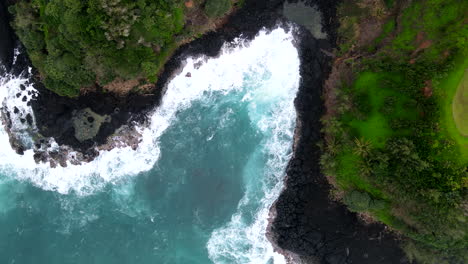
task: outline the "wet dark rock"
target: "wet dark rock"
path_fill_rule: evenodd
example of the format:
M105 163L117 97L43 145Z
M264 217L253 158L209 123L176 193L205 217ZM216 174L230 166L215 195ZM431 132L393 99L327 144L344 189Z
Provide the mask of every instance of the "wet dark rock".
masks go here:
M15 149L16 153L19 155L24 155L24 148L21 146L19 146L19 147Z
M52 164L53 162L56 167L57 162L61 167L67 167L67 162L66 164L67 158L67 157L62 154L64 153L57 151L53 151L48 153L49 157L49 159L48 159L52 167Z
M19 110L15 105L14 109L14 113L17 114L19 113Z
M34 153L33 157L36 163L40 163L41 161L41 153L39 152L35 152L35 155Z
M57 162L55 160L51 159L50 158L49 163L51 168L56 168L57 166Z
M21 95L21 93L17 93L16 96L16 98L19 98Z
M39 94L32 102L32 107L34 111L40 134L46 137L53 137L59 145L66 145L82 152L85 152L97 145L105 144L109 136L122 126L132 122L141 123L145 121L145 113L157 105L162 94L158 91L148 95L134 94L130 94L126 97L121 97L108 93L91 93L75 98L69 98L61 97L44 88L42 84L36 83ZM85 108L89 108L96 113L100 115L109 115L113 123L107 123L101 127L96 137L92 140L80 142L74 137L75 133L73 128L72 119L73 113ZM120 111L115 111L115 109L120 109Z
M26 116L26 120L29 125L32 126L33 122L33 118L32 118L31 114L28 113Z
M20 118L20 122L24 124L26 121L26 119L22 118Z
M23 102L26 102L27 101L27 97L25 96L23 96L22 99Z
M26 89L25 85L21 84L20 87L21 90L23 91L27 90Z

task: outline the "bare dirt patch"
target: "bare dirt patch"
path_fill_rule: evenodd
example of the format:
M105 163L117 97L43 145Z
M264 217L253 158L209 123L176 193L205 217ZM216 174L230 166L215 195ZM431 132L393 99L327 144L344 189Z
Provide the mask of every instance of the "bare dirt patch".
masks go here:
M131 90L137 87L138 87L139 83L138 79L126 80L120 79L122 78L118 78L103 87L105 90L121 96L128 94Z
M433 42L430 40L426 38L426 34L422 31L418 33L416 39L416 45L418 45L416 49L413 52L411 56L413 59L409 62L413 64L414 64L415 61L414 58L415 57L422 51L432 46Z
M424 81L425 85L422 89L422 90L424 97L429 98L433 95L433 91L432 82L431 80Z

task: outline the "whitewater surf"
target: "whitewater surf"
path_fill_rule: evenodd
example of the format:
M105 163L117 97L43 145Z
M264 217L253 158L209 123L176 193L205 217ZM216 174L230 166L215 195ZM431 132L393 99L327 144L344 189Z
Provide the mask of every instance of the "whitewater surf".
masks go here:
M103 151L90 163L51 168L47 163L35 163L32 150L27 150L20 156L10 147L8 134L2 125L0 133L0 235L9 237L0 243L0 263L29 263L32 259L52 263L284 263L284 257L275 252L265 236L269 209L281 191L285 168L292 154L292 146L296 115L293 102L299 86L299 71L300 61L291 30L278 28L268 32L264 29L251 41L239 39L225 45L218 58L198 57L187 57L183 69L167 85L167 90L159 107L150 112L148 125L136 127L143 138L136 151L129 147ZM20 76L5 75L0 78L0 100L4 108L17 109L22 116L32 115L32 128L36 126L31 108L16 94L24 87L34 95L35 89L28 81L31 74L30 68ZM12 123L12 130L27 144L31 144L26 123ZM50 138L50 150L59 146ZM24 253L24 246L32 248Z

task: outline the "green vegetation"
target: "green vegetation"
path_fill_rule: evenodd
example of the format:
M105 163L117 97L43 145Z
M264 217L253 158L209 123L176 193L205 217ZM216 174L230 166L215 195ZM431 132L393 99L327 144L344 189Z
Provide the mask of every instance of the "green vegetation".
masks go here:
M467 120L466 107L467 105L463 103L466 98L466 70L468 67L468 58L465 56L457 59L454 63L453 70L448 73L447 76L438 81L438 85L440 89L439 98L442 98L439 101L442 113L441 123L446 130L446 133L450 135L459 147L461 158L466 161L468 161L468 137L463 134L463 128L467 126Z
M231 1L229 0L207 0L205 7L206 12L208 16L213 17L217 17L226 14L231 7Z
M335 178L339 196L352 211L366 212L410 238L405 248L409 256L425 263L468 263L468 208L466 203L468 196L468 138L464 132L467 126L466 70L468 66L468 27L465 16L468 11L468 2L453 0L420 0L412 2L398 14L392 13L390 9L398 10L398 2L386 1L385 16L359 5L343 4L340 11L351 15L345 18L339 31L342 59L353 66L352 82L341 80L341 86L336 88L337 112L324 120L324 131L326 135L326 148L321 161L325 173ZM361 22L370 16L383 20L380 36L373 40L371 49L360 37ZM397 17L401 17L399 23L395 23Z
M454 120L460 133L464 136L468 136L468 75L466 70L463 77L463 78L458 87L455 95L453 101L453 114Z
M79 1L67 0L22 0L10 8L15 17L13 25L19 37L26 47L32 63L38 70L47 88L61 95L73 97L79 95L80 89L97 85L102 87L114 80L127 80L138 79L140 84L154 83L163 65L179 44L199 33L184 30L185 20L185 12L201 9L204 3L200 1L184 6L184 0L140 0L136 1L122 0L83 0ZM230 7L230 0L219 1L211 0L206 3L207 12L213 17L226 14Z

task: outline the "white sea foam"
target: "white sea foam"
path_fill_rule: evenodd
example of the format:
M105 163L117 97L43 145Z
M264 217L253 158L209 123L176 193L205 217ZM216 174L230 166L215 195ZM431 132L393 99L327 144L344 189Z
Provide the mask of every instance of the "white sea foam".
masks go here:
M259 155L263 155L268 157L261 184L263 198L259 201L258 211L254 213L254 220L250 220L252 213L250 204L259 197L255 195L258 187L255 183L251 188L247 182L245 195L239 203L237 211L226 225L214 231L207 245L211 260L216 263L276 263L285 263L284 256L274 252L265 235L268 219L269 209L281 191L285 168L291 156L292 143L295 120L295 110L293 102L298 88L299 80L299 59L297 51L293 45L289 34L283 31L276 30L271 40L274 45L267 44L261 48L272 47L257 63L258 71L254 74L259 78L268 78L267 82L253 80L252 84L259 83L262 87L257 87L247 94L243 99L250 101L249 108L249 116L253 124L257 125L260 131L265 134L267 139L262 144ZM262 76L260 68L264 70L269 76ZM251 175L246 171L247 179L256 177ZM253 155L250 160L254 160L258 157ZM250 169L248 163L245 170Z
M247 190L230 222L214 231L207 246L211 260L216 263L284 263L283 257L273 251L272 247L265 236L269 208L280 192L285 168L290 156L295 115L293 103L299 80L299 60L297 52L292 43L292 34L280 28L268 33L263 31L251 42L245 43L241 40L223 48L222 55L217 58L187 58L183 71L169 83L161 105L151 113L149 126L137 128L142 135L142 141L136 151L129 148L117 148L110 151L101 151L100 155L92 162L78 166L70 164L65 168L50 168L48 164L35 164L33 157L33 151L28 149L22 157L18 155L9 147L8 136L4 128L0 128L0 175L8 175L11 179L29 182L45 190L52 190L64 194L72 192L82 196L94 193L102 189L107 185L121 182L153 167L160 156L159 138L175 119L178 111L189 108L193 101L208 96L213 92L228 93L234 89L252 88L243 99L249 101L249 115L252 122L257 125L262 133L271 134L264 144L261 155L269 156L262 185L264 194L259 202L260 206L252 221L246 221L244 215L253 212L244 212L245 207L253 197L253 190ZM26 114L32 110L23 102L14 98L21 84L25 84L30 73L25 73L24 77L3 76L0 80L0 102L4 102L9 109L15 105ZM256 86L256 80L248 80L244 78L246 73L257 78L265 80L260 87ZM266 113L272 101L275 105L274 113ZM15 129L22 130L21 124L14 124ZM185 77L189 71L192 77ZM27 90L35 89L28 85ZM201 67L195 66L202 61Z

